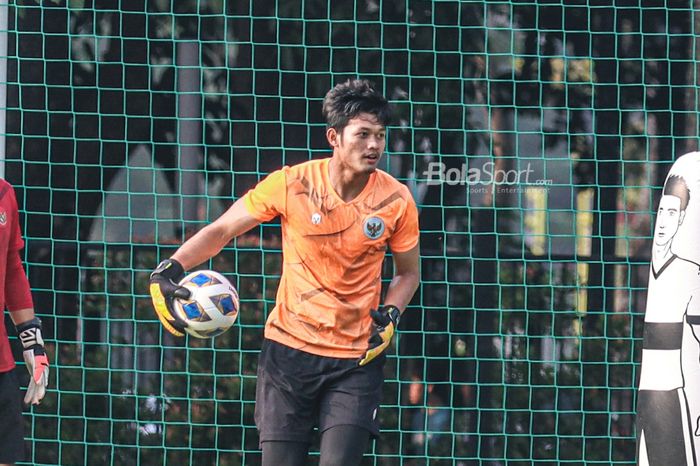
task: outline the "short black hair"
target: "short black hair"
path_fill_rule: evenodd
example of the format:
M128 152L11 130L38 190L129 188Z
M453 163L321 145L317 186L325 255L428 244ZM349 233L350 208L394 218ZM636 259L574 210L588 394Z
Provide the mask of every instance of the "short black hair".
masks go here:
M324 99L322 110L328 128L334 128L341 133L350 120L361 113L368 113L374 115L381 125L387 126L391 119L391 110L390 105L382 93L380 93L370 81L362 79L354 79L338 84L328 91Z
M681 176L675 175L670 175L664 186L663 193L665 195L670 195L678 197L680 200L680 210L684 211L689 203L690 197L690 191L685 180Z

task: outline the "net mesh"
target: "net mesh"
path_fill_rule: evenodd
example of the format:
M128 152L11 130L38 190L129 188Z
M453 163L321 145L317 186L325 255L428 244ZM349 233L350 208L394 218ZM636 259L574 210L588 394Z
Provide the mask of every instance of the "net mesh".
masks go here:
M26 417L29 464L219 465L260 464L253 418L256 364L265 317L273 305L282 266L279 223L265 224L228 246L205 266L227 274L241 293L241 314L234 328L213 340L171 339L155 318L147 292L148 275L158 262L275 168L329 155L320 108L324 93L337 82L356 77L372 79L396 107L383 168L409 186L420 209L422 281L389 355L381 420L384 432L364 459L364 464L634 464L635 455L634 407L654 205L673 158L697 147L696 6L690 1L593 2L409 1L143 1L29 0L0 5L9 17L3 36L7 38L5 177L16 186L27 245L23 253L51 356L51 386L44 402Z

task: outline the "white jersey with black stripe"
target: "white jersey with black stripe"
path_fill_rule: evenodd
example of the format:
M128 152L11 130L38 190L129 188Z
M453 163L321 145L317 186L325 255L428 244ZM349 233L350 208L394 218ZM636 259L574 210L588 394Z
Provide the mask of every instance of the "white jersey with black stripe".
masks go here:
M674 255L658 270L651 266L644 323L644 340L639 390L673 390L684 386L682 352L684 332L687 336L686 316L700 317L700 269L698 265Z

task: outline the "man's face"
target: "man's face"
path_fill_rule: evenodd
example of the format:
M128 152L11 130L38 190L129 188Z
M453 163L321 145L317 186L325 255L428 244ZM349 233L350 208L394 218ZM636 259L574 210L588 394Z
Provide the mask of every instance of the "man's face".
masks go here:
M680 209L680 198L670 195L663 195L660 201L657 216L654 237L654 241L656 245L662 246L666 244L673 238L684 218L685 212Z
M384 152L386 145L386 127L378 122L374 114L362 113L350 120L340 134L332 127L327 132L327 137L342 165L358 174L374 172Z

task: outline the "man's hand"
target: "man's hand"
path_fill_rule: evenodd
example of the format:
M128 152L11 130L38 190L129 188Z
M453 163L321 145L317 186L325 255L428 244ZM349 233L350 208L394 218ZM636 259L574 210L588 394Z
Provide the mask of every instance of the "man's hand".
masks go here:
M189 298L190 294L189 290L176 284L184 277L184 270L181 264L175 260L167 259L160 263L150 276L150 284L149 289L155 311L159 319L165 328L172 334L180 337L184 336L184 328L187 327L187 323L175 314L172 307L174 298L180 298L185 299Z
M377 310L371 310L370 314L374 322L374 327L369 342L368 350L359 362L360 367L366 365L384 351L390 343L396 328L399 322L401 313L397 307L392 305L386 305Z
M23 346L23 356L28 371L30 375L30 380L24 400L25 404L38 405L45 395L48 384L49 370L49 364L44 345L41 329L41 320L36 317L28 321L16 325L16 329L20 340Z

